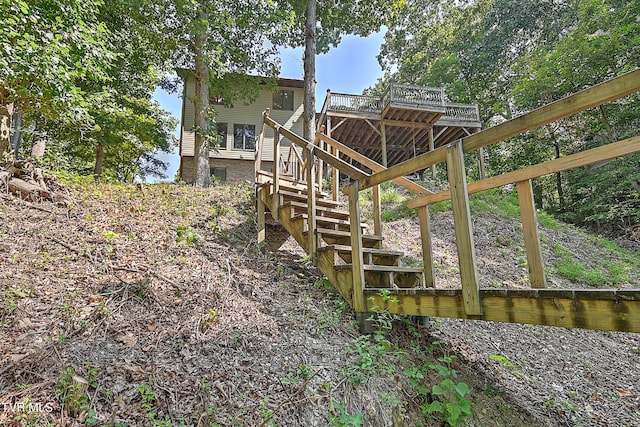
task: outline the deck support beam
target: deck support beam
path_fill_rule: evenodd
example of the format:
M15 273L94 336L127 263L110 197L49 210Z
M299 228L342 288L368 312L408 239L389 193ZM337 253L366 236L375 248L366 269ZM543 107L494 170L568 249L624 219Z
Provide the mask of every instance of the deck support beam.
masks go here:
M380 186L378 185L373 187L373 211L374 233L377 236L382 236L382 230L381 207L381 201Z
M524 235L524 240L531 286L534 288L546 288L546 282L542 254L538 233L537 222L537 218L533 194L532 181L530 180L520 181L516 183L522 223Z
M368 317L364 297L365 278L363 266L364 262L362 246L362 230L360 225L359 192L358 182L356 180L345 189L349 197L349 204L351 239L350 237L352 254L351 258L353 283L352 292L352 296L353 308L360 323L361 330L367 329L366 320Z
M306 174L307 186L307 203L308 241L308 253L313 265L317 265L317 232L316 209L315 181L314 160L314 155L312 149L306 147L305 151L307 164Z
M463 294L460 289L396 290L393 294L395 298L381 298L380 289L367 288L364 292L367 307L378 307L392 314L485 320L501 322L613 331L640 333L640 290L612 290L606 289L584 290L562 289L525 289L521 290L487 289L480 290L483 313L481 317L466 314L462 303Z
M273 218L278 221L280 220L279 216L280 204L279 188L280 184L280 170L279 166L280 162L280 128L276 128L274 132L274 146L273 169L273 189L272 208L271 210Z
M471 219L463 152L462 141L459 140L446 148L446 159L448 176L452 197L452 204L459 264L462 287L464 308L467 315L482 315L482 309L479 294L478 274L476 264L476 259Z
M264 190L262 186L258 186L256 194L256 198L257 222L257 230L258 232L257 243L262 243L265 239L265 218L266 212L265 205L263 199L263 194Z
M433 151L434 149L434 138L433 127L431 127L428 132L429 151ZM431 175L435 180L436 174L436 165L434 164L432 165L431 166Z
M381 121L380 125L381 129L380 130L381 144L382 160L382 164L385 168L388 167L387 146L386 133L386 129L384 121Z
M429 215L427 206L423 206L418 209L420 228L421 240L422 246L425 287L435 287L435 279L433 263L433 255L430 228Z

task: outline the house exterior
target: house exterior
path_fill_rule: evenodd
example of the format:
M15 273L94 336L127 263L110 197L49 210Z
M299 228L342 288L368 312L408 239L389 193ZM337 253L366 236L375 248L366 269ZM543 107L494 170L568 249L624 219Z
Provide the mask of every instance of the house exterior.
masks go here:
M265 88L252 103L246 105L241 101L235 102L233 107L222 106L222 100L213 93L210 101L216 110L216 126L221 138L218 150L211 150L209 155L211 174L222 181L235 182L247 180L251 182L255 181L255 161L257 141L263 129L262 112L267 108L271 109L270 117L285 125L285 127L298 134L303 133L303 80L291 79L278 79L276 91ZM193 129L195 121L195 110L193 101L195 94L195 80L187 72L180 73L184 81L179 153L180 161L179 175L184 182L194 182L196 169L195 152L195 135ZM274 132L268 126L263 139L262 164L261 169L272 170L273 158ZM289 141L283 140L280 144L287 145Z

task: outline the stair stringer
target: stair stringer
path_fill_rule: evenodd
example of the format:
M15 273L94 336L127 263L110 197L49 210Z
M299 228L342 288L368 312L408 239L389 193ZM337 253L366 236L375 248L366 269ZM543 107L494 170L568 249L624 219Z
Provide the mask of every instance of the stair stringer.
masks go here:
M336 271L334 268L334 261L333 252L329 253L318 252L317 266L323 273L346 301L352 306L353 296L353 283L352 276L350 271ZM308 255L308 243L304 235L305 221L293 220L292 210L292 206L284 206L280 208L278 221L283 227L298 243L305 251ZM273 196L274 195L264 190L262 202L266 205L266 210L271 211Z

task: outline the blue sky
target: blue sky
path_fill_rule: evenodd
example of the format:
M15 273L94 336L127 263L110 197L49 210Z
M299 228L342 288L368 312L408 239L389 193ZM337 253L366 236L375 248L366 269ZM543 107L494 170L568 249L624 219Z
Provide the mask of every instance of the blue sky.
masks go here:
M326 90L329 89L333 92L360 94L366 88L375 84L378 78L382 76L382 71L376 58L385 34L381 31L366 38L351 36L345 36L339 46L332 49L329 53L317 56L316 63L317 84L316 89L316 110L320 109L325 98ZM282 49L281 55L282 63L281 77L303 79L302 47L297 49ZM170 94L158 89L154 96L160 103L163 108L171 112L180 121L182 99L179 94ZM174 154L161 156L162 160L168 161L170 165L167 173L168 179L172 181L177 171L179 164L179 158L176 149Z

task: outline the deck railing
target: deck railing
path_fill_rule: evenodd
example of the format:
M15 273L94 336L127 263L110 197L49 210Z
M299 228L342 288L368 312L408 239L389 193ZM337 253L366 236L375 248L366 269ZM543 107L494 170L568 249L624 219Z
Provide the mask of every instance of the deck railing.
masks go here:
M427 105L442 106L445 102L445 95L444 88L427 87L404 84L392 83L390 86L389 97L388 101L392 103L394 102Z
M380 113L382 110L382 101L379 97L364 95L357 95L337 93L330 93L329 109L333 111L356 112L369 112Z
M446 109L442 119L462 121L480 121L478 105L454 103L448 102L443 88L427 87L395 83L391 83L382 96L360 95L328 92L317 123L322 124L328 112L353 113L364 113L381 114L386 107L390 105L432 106Z
M320 132L316 133L313 144L283 128L265 113L263 123L304 149L305 172L309 204L308 210L309 230L315 230L315 196L317 176L313 169L317 159L329 165L353 179L342 191L348 196L352 235L351 244L353 287L352 305L357 314L367 313L375 306L396 314L421 314L421 304L429 311L444 316L608 330L640 332L640 316L637 311L640 290L596 292L588 290L547 289L532 188L533 178L640 152L640 135L597 148L471 183L467 182L464 154L498 142L636 92L640 91L640 70L636 70L462 139L423 154L389 168L379 165ZM407 206L418 209L425 282L432 289L401 292L396 289L393 299L385 299L377 289L365 289L360 221L359 192L373 187L373 211L375 234L382 234L379 185L393 181L418 194ZM518 193L531 290L480 290L468 194L514 183ZM452 203L461 285L458 295L454 290L436 289L428 206L449 198ZM439 163L446 163L449 189L435 194L403 177ZM318 244L316 233L310 232L308 246L311 259L315 261ZM340 158L340 152L371 170L371 174L354 167ZM275 168L273 175L273 194L277 194L279 170ZM272 212L278 212L278 197L274 197ZM279 158L279 144L275 143L274 160ZM532 302L531 298L553 302ZM333 179L334 193L338 183Z
M445 103L445 112L441 119L447 120L470 121L479 121L479 110L477 105L473 105L454 103Z

